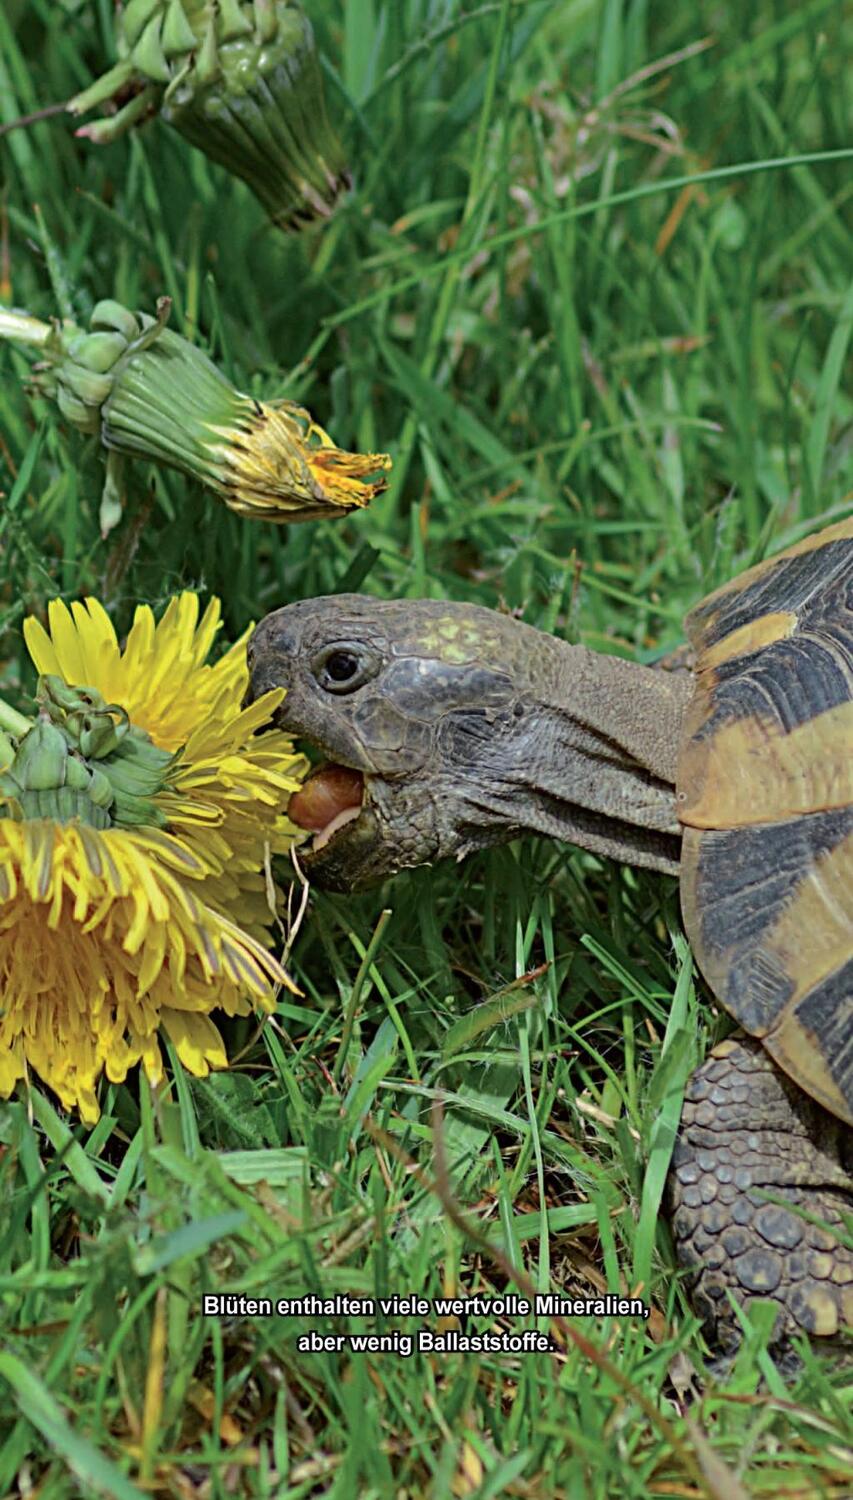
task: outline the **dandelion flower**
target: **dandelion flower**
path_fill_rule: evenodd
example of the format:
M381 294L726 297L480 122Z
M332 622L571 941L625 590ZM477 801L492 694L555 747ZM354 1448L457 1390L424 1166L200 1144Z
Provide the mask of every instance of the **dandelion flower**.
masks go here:
M221 622L218 600L199 618L198 598L188 592L171 601L158 624L149 608L139 607L123 651L103 606L93 599L70 607L52 600L46 630L33 618L25 622L25 636L40 677L40 714L35 723L0 704L0 1094L6 1095L30 1068L89 1123L98 1118L96 1086L102 1071L115 1083L138 1061L154 1083L163 1075L158 1033L162 1027L185 1067L197 1076L228 1063L222 1040L209 1014L216 1007L231 1015L272 1008L277 986L291 984L269 950L262 872L268 851L286 850L292 833L283 812L306 767L280 730L257 735L280 699L277 693L243 711L246 686L245 637L211 665L206 660Z
M272 693L245 709L241 707L248 685L246 646L250 629L212 666L206 662L221 625L221 604L213 598L200 618L198 596L188 591L172 599L157 624L149 606L139 606L122 651L113 625L102 605L92 597L69 608L57 599L48 606L48 631L32 616L24 622L24 636L35 667L41 674L56 674L72 685L92 685L109 701L121 701L132 723L146 732L161 751L184 750L166 788L153 799L186 846L208 871L204 887L204 900L252 931L261 941L268 918L263 871L265 845L273 854L287 851L294 833L283 810L308 768L305 758L294 754L290 737L275 728L257 736L255 731L267 724L278 700Z
M33 386L56 401L64 417L85 434L97 436L110 455L101 515L102 529L108 531L120 515L115 460L129 455L179 470L212 490L239 514L280 523L333 518L365 505L387 486L382 473L392 465L387 454L353 454L339 449L305 409L284 399L264 403L237 390L202 351L165 326L172 304L162 297L155 317L133 313L111 299L96 304L87 333L72 323L51 326L15 310L0 310L0 336L38 347L44 358L33 368Z

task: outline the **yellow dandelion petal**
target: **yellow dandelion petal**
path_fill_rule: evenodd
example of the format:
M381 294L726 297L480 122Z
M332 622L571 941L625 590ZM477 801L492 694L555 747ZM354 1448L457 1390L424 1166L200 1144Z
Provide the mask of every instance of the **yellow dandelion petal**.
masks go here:
M54 930L58 927L61 915L63 902L63 892L62 883L58 880L53 882L53 888L51 900L47 907L46 918L48 927ZM78 901L75 899L75 909L78 909Z
M51 636L54 644L60 674L67 682L82 684L86 682L86 671L83 651L79 634L70 611L62 600L55 598L48 604L48 618Z
M152 610L146 605L141 605L136 608L133 622L127 638L122 664L127 677L127 685L134 685L138 677L144 672L146 663L150 658L155 644L155 622Z
M166 866L190 878L197 879L203 878L212 871L209 859L202 861L185 840L181 839L171 832L153 828L142 828L135 832L135 842L139 848L157 856ZM191 805L190 821L196 813L204 822L217 819L218 809L207 809L203 804ZM177 811L183 804L176 797L173 801ZM227 855L227 845L222 851Z
M213 598L208 604L196 631L193 646L193 664L198 667L204 664L212 646L216 635L221 628L221 606L218 598ZM233 655L234 647L222 660L225 661L229 655Z
M99 901L92 905L88 915L86 915L89 904L89 892L81 885L72 915L75 922L79 922L83 933L93 932L102 924L109 915L115 899L114 894L110 892L104 892Z
M149 991L161 974L167 953L167 932L165 924L152 924L144 949L138 976L138 993L143 994Z
M171 599L157 627L157 632L163 642L169 642L173 650L180 652L192 652L196 627L199 615L199 601L197 595L188 590Z
M42 674L64 675L52 640L40 622L34 617L30 616L24 620L23 632L26 645L37 671Z
M109 701L112 695L111 690L112 685L121 686L115 682L115 675L120 663L120 655L114 627L107 613L97 599L88 596L83 603L77 602L72 603L71 610L72 619L77 632L80 646L83 678L88 686L96 680L105 684L101 690Z
M123 1081L131 1067L137 1059L136 1050L130 1047L124 1037L117 1036L112 1038L108 1047L105 1051L104 1068L107 1078L114 1083L119 1083Z
M107 867L102 856L103 841L99 840L87 826L81 824L77 830L81 848L81 853L87 869L92 876L100 877ZM114 885L114 894L119 894L120 885Z
M20 824L20 835L16 834L16 844L19 836L23 847L24 861L23 875L30 898L35 901L45 901L49 896L53 874L53 851L55 839L54 824L39 821Z
M147 938L149 928L154 920L144 888L140 886L132 888L129 898L132 904L132 917L122 943L123 950L131 955L138 952Z
M125 831L114 830L115 837L122 841L122 854L131 877L130 882L129 896L135 899L143 894L153 921L164 921L168 919L170 908L169 898L164 888L166 884L166 872L162 870L147 856L143 844L133 835ZM132 951L128 944L128 951Z
M100 1117L100 1107L93 1086L81 1080L76 1085L73 1098L70 1094L62 1101L68 1105L69 1101L78 1108L81 1118L86 1125L93 1126L97 1123Z
M227 1066L227 1058L221 1036L211 1021L205 1016L194 1012L165 1009L162 1015L162 1023L174 1046L180 1060L189 1072L197 1076L206 1076L211 1068L221 1068Z
M129 879L126 867L122 867L114 857L112 843L103 841L101 857L103 864L105 883L107 891L113 896L126 895L128 891Z
M174 987L182 986L186 983L187 969L187 947L181 929L174 924L170 931L171 944L170 965L170 972ZM163 978L162 973L158 977L158 981ZM153 983L151 989L155 988Z
M226 742L232 745L243 744L258 730L269 723L275 710L284 698L284 692L281 688L272 690L232 717L216 712L217 708L227 705L229 698L232 705L237 695L241 698L248 683L248 672L244 667L243 678L223 695L223 703L212 705L211 722L198 725L186 743L186 759L191 762L200 757L203 746L205 754L210 755L214 744ZM281 734L278 741L290 744Z
M14 1089L17 1082L25 1076L25 1070L19 1053L15 1050L3 1048L0 1052L0 1096L8 1097Z
M149 1035L138 1043L139 1055L146 1074L151 1084L157 1086L162 1081L164 1074L162 1055L158 1042L155 1035Z

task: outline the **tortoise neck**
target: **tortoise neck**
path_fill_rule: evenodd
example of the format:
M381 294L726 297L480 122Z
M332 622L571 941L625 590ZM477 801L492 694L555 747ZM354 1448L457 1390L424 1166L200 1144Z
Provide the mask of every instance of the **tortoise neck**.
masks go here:
M559 704L571 720L620 750L630 764L639 765L661 782L675 788L678 757L684 716L693 691L692 672L647 666L557 641Z
M675 792L676 770L684 714L693 689L690 673L645 667L543 636L526 660L525 684L518 684L525 699L525 713L510 752L507 780L513 788L507 808L517 826L557 837L621 861L676 873L678 869L680 841Z

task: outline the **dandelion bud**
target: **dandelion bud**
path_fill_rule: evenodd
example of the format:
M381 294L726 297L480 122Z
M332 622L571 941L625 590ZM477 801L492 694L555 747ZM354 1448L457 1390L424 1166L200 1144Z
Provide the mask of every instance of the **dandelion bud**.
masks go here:
M130 0L120 21L119 46L121 58L114 68L69 102L69 111L78 116L131 90L131 98L116 112L76 132L98 143L111 141L157 110L163 119L212 160L246 181L276 225L289 231L330 215L338 198L350 182L341 147L327 119L323 85L312 29L300 6L280 0Z
M74 325L55 326L51 338L37 338L45 358L33 370L33 385L57 402L64 416L84 433L97 436L111 455L136 457L179 470L210 488L237 513L281 523L333 518L366 504L387 486L382 474L392 466L388 454L354 454L339 449L305 409L284 399L262 402L237 390L202 351L165 326L172 304L162 297L155 316L131 313L111 299L96 304L87 334ZM27 315L6 312L0 320L0 336L15 338L20 324L22 342L35 342ZM115 487L108 472L101 512L104 532L115 524Z

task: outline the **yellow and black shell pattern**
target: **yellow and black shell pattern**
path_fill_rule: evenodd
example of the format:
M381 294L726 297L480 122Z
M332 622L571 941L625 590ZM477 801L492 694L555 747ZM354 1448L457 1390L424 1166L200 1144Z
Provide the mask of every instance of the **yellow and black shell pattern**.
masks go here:
M685 927L700 968L726 1010L762 1044L785 1072L829 1111L853 1125L853 518L827 528L752 569L701 602L686 619L686 630L696 653L696 686L686 719L677 775L678 810L683 829L681 896Z

